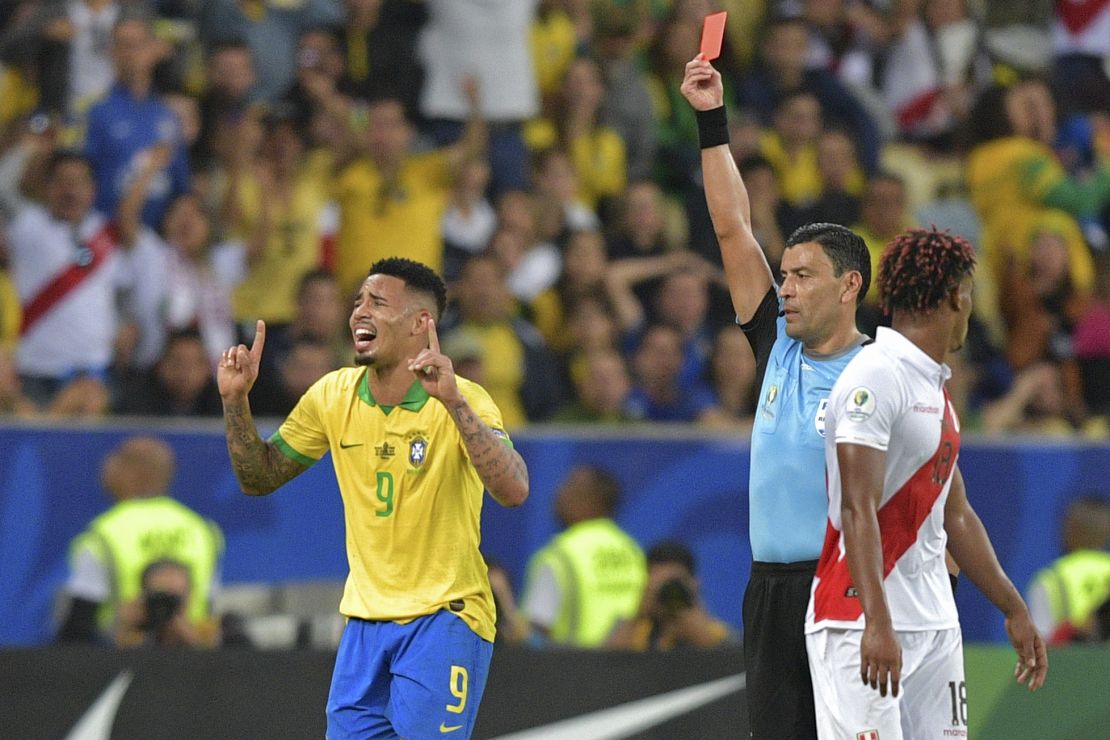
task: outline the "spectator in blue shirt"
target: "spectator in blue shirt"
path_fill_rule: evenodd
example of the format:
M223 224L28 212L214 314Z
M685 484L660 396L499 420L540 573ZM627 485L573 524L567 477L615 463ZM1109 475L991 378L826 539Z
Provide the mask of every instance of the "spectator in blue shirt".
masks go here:
M142 212L142 221L153 228L158 226L170 200L189 189L190 175L186 149L181 134L181 128L174 113L155 92L152 84L154 67L158 63L161 52L149 21L139 15L124 15L113 30L111 51L115 73L115 82L105 97L88 111L85 153L92 163L97 186L97 209L106 214L114 213L129 184L141 167L146 151L157 144L171 142L173 154L168 165L154 176Z
M636 382L626 402L628 416L637 420L664 422L695 422L710 423L721 414L712 391L702 382L680 382L683 361L682 336L677 329L669 325L655 324L646 330L633 357Z

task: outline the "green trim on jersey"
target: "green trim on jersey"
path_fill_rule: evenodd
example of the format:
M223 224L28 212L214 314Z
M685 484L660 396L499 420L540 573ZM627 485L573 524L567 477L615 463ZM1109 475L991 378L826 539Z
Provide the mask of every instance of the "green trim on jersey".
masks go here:
M428 394L418 380L415 380L398 406L410 411L419 412L430 398ZM378 406L387 416L395 406L387 406L377 403L373 396L369 386L368 379L369 372L365 371L358 383L357 392L360 399L370 406Z
M318 461L299 452L281 437L280 430L274 432L271 436L269 440L282 454L306 467L311 467Z
M280 440L303 457L319 459L329 453L344 506L346 546L350 571L339 612L348 617L403 623L444 609L463 619L476 634L491 642L495 635L495 613L485 565L479 548L484 486L469 457L461 432L444 403L428 403L429 396L418 381L412 384L399 405L405 410L387 414L371 395L366 368L348 367L330 372L311 386L280 426ZM459 376L458 390L480 420L503 435L501 413L482 387Z

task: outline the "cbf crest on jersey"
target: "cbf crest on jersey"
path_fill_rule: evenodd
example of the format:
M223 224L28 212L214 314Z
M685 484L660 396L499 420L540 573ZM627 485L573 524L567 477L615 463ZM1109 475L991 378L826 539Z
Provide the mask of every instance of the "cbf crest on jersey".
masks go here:
M425 437L420 433L412 433L406 439L409 448L408 457L410 465L414 468L420 468L423 464L427 456L428 443Z

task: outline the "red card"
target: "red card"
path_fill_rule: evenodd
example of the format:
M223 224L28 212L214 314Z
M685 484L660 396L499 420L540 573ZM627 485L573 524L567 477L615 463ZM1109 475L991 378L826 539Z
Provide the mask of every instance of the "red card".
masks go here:
M706 60L711 61L719 57L721 52L727 12L723 11L705 16L700 45L700 52Z

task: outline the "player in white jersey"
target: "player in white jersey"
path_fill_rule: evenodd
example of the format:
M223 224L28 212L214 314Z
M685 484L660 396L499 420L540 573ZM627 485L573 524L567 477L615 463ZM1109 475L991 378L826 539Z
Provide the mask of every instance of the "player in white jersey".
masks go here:
M982 523L968 503L958 466L959 424L944 385L950 373L943 361L965 341L970 311L974 252L963 239L934 231L915 230L890 243L881 260L878 281L883 309L892 312L892 329L880 329L875 343L860 350L835 383L826 414L826 462L829 496L829 520L824 548L818 565L806 622L807 646L814 689L819 737L873 740L967 737L967 718L960 628L944 560L945 545L964 572L1005 615L1007 632L1020 658L1014 676L1036 690L1047 674L1046 650L1023 600L1001 568Z

